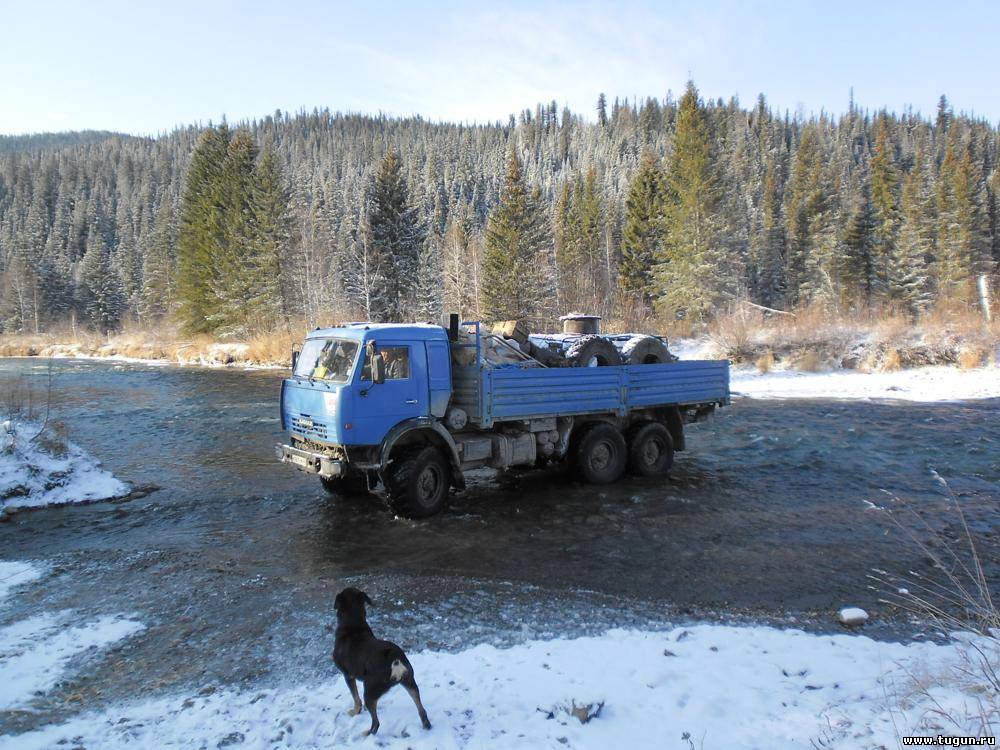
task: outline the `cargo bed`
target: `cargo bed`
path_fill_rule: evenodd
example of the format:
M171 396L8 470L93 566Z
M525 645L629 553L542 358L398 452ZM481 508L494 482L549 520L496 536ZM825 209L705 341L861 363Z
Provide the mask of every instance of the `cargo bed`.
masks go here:
M630 410L662 406L692 407L729 404L729 363L724 360L692 360L666 364L613 366L584 368L553 368L481 365L454 366L452 405L465 409L472 424L485 429L498 422L557 416L604 413L625 416Z

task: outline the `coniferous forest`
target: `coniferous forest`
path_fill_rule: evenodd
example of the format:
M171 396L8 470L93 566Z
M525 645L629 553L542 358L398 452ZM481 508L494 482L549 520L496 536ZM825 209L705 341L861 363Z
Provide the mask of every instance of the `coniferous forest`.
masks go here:
M255 122L189 127L155 138L91 132L0 138L0 327L4 333L35 333L69 325L103 332L176 323L185 332L240 337L301 321L320 324L343 319L436 320L444 310L489 319L524 317L550 320L560 312L581 308L628 321L704 321L742 301L780 310L815 304L842 310L890 309L917 317L935 308L973 306L978 276L996 273L1000 259L998 215L1000 130L986 121L956 114L943 96L933 116L859 110L852 102L843 116L795 116L771 110L763 96L749 109L736 100L703 100L692 82L678 99L609 102L602 93L593 113L574 113L552 102L489 125L437 124L419 118L280 112Z

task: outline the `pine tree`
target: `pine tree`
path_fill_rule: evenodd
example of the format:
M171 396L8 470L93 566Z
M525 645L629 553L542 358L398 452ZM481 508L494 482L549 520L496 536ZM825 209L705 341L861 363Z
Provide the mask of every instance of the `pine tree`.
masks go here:
M916 317L930 305L931 297L928 281L927 264L931 249L932 240L927 221L927 215L932 207L925 196L924 163L923 153L918 150L913 167L903 180L900 208L900 228L890 261L888 294L890 301L899 305L912 316Z
M987 224L982 198L982 186L972 161L970 148L960 142L952 128L938 180L937 208L939 220L935 265L939 300L946 303L973 304L976 299L975 283L978 275L989 271Z
M776 161L773 156L768 159L761 202L761 223L760 232L752 239L751 254L751 268L756 269L756 287L760 296L760 302L766 306L783 305L786 290L785 271L785 232L782 213L781 197L779 191L779 176Z
M665 212L664 239L665 251L655 267L655 277L660 293L656 305L661 314L697 320L706 318L725 297L730 285L723 269L722 257L721 218L718 213L719 195L711 150L711 136L705 115L693 82L689 82L679 103L673 153L667 177L668 193Z
M367 248L372 254L372 263L380 269L378 285L370 293L370 313L378 321L401 321L414 310L424 232L416 211L410 203L408 186L402 172L402 164L395 150L389 150L383 159L371 185L367 203Z
M836 278L839 301L845 307L857 302L867 305L871 304L876 293L881 290L880 280L887 276L887 257L876 261L875 234L876 222L870 185L866 182L854 188L855 194L849 212L843 240L844 250L839 253L835 266L838 270ZM891 247L883 252L892 253ZM880 264L877 271L876 262Z
M890 267L898 257L896 253L896 243L899 226L897 195L899 182L894 160L893 147L890 141L888 116L883 112L878 120L877 133L871 164L871 198L874 215L872 259L874 277L869 288L880 296L887 295L892 284Z
M599 94L597 105L598 124L602 128L606 128L608 125L607 102L605 94L603 92Z
M517 154L512 150L509 158L507 174L498 205L490 215L485 240L482 289L484 313L489 320L502 320L534 317L545 304L546 271L549 261L545 256L551 241L544 213L535 196L529 193Z
M124 294L120 277L111 269L109 248L105 239L99 232L92 231L87 240L87 248L80 265L79 299L86 319L103 334L118 329L125 303Z
M210 319L217 314L217 302L213 287L215 263L222 251L225 235L223 208L226 193L223 172L230 141L229 128L225 124L205 131L196 147L187 173L182 200L178 236L178 270L177 291L179 306L178 313L183 329L194 334L212 331Z
M618 272L618 288L623 299L635 300L645 305L650 304L653 296L652 269L654 261L662 252L662 224L666 195L666 177L655 154L647 149L642 156L639 167L630 184L625 206L625 216L621 247L622 257Z
M795 156L791 177L786 193L786 208L785 213L787 248L786 272L787 286L787 302L792 305L812 299L831 299L835 294L832 266L836 261L836 229L832 187L823 147L817 126L809 125L804 128Z
M157 211L155 227L150 236L142 270L143 284L138 310L140 322L147 324L157 323L172 313L176 298L176 259L174 251L176 240L176 223L173 207L169 200L164 200Z
M292 293L293 284L288 268L280 261L287 256L292 241L289 210L289 195L277 156L271 147L266 147L253 170L251 204L253 240L252 251L247 259L247 286L250 297L248 301L247 324L250 329L256 331L266 330L289 316L289 299Z

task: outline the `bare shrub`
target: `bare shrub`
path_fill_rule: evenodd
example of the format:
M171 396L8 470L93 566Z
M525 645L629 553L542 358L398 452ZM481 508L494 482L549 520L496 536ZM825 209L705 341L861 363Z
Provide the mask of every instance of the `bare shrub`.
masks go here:
M772 350L766 350L764 354L757 358L755 365L759 373L764 374L771 372L775 364L775 359Z
M890 348L885 353L881 360L879 367L880 371L885 372L891 372L898 371L902 365L902 358L899 350L895 348Z
M973 369L981 367L985 364L988 358L988 352L984 347L976 346L967 346L960 351L958 357L958 364L961 369Z
M794 369L804 372L819 372L823 367L823 360L819 353L813 349L807 349L794 353L791 357L788 364Z
M749 307L737 305L727 314L718 316L709 327L709 338L724 354L728 358L737 362L750 360L754 358L754 335L763 326L763 318L761 312Z

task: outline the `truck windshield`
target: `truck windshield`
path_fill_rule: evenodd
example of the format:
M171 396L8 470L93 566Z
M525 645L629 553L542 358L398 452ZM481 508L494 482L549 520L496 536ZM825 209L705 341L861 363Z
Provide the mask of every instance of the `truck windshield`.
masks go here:
M337 382L346 382L350 376L359 348L359 342L339 339L307 339L298 358L294 375L301 377Z

